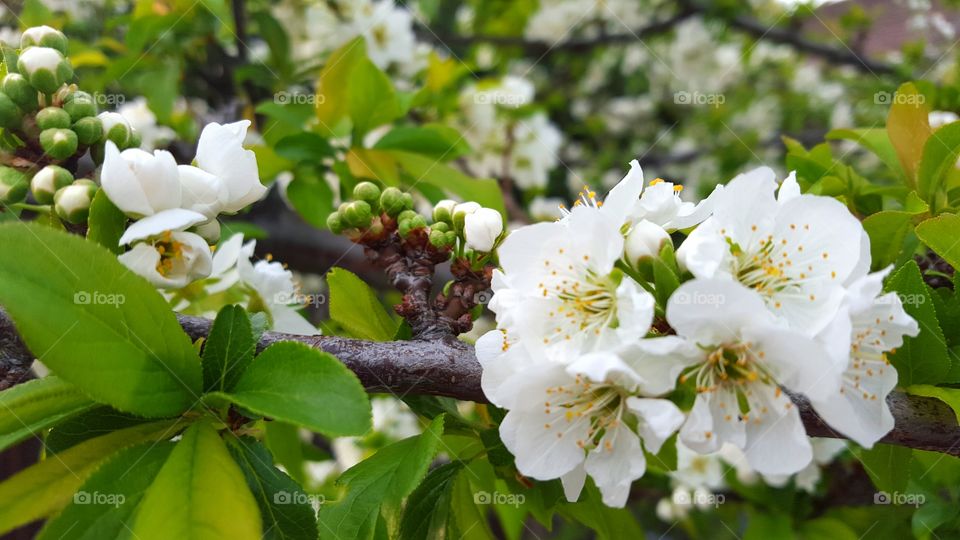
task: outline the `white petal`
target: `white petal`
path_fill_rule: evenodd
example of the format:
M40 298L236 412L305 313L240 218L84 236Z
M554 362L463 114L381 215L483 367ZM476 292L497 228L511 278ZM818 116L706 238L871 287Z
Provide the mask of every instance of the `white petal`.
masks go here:
M100 174L101 185L111 202L126 214L138 217L154 214L154 210L149 201L141 183L137 181L124 159L120 156L120 152L112 141L107 141L104 150L104 159Z
M684 444L693 450L702 454L716 452L724 442L729 443L739 448L743 448L746 438L744 423L738 419L739 411L738 400L734 394L721 388L715 391L697 394L694 405L680 431L680 438Z
M240 255L240 250L244 239L242 233L236 233L226 241L219 244L213 258L212 275L218 276L235 266Z
M762 325L745 328L742 333L743 339L752 344L751 351L760 357L765 366L773 375L779 384L783 385L796 392L800 392L812 398L826 396L839 390L842 371L846 366L837 364L834 359L820 343L813 339L788 329Z
M270 314L273 321L272 329L276 331L300 335L319 335L321 332L294 309L290 307L281 305L272 305Z
M750 416L746 424L746 443L744 451L750 465L760 474L793 474L807 466L812 461L812 450L797 408L789 400L784 393L777 393L777 388L764 385L756 384L751 386L753 393ZM761 407L767 407L767 413L760 412Z
M668 301L666 313L667 320L680 336L686 337L701 345L716 345L726 342L739 340L740 328L761 323L772 324L772 315L768 312L762 299L757 293L732 280L716 278L718 279L694 279L683 284L673 293Z
M649 453L655 454L659 452L664 442L678 430L685 420L685 416L675 404L668 400L631 397L627 399L627 407L638 416L639 421L637 429Z
M645 339L624 346L616 352L632 369L640 377L639 390L643 394L652 396L661 395L674 389L678 377L685 368L703 359L703 354L697 348L678 336L665 336Z
M582 375L595 382L609 382L629 390L633 390L640 381L636 373L613 352L596 352L583 355L567 367L567 372L573 376Z
M212 123L204 127L199 140L196 158L197 165L204 170L219 177L226 183L228 190L228 200L224 208L225 212L236 212L262 198L268 189L260 183L255 153L242 147L249 123L248 119L231 124L223 125Z
M630 169L621 181L611 189L603 201L602 212L619 226L626 221L637 204L643 188L644 181L642 168L637 160L631 160Z
M617 427L609 428L601 440L597 448L588 453L584 466L585 470L593 479L601 493L604 504L611 507L623 508L628 498L631 484L635 480L643 476L646 468L646 459L636 435L621 424Z
M791 171L787 177L780 185L777 196L777 202L781 204L798 197L801 195L800 187L796 179L796 171Z
M174 208L144 218L130 225L120 238L119 245L124 245L151 237L159 235L166 231L180 231L207 220L204 215L184 209Z
M182 193L181 207L200 213L211 219L215 218L227 202L228 192L226 184L219 178L199 168L187 165L179 165L178 170Z
M575 502L578 500L586 479L586 470L581 463L568 473L560 477L566 500L570 502Z

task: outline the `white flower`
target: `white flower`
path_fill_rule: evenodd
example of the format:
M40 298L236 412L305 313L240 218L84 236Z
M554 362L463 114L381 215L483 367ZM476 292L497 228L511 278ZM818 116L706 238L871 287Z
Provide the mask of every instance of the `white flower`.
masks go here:
M653 316L654 298L633 280L624 278L615 265L623 253L624 240L617 226L594 208L577 208L563 221L525 226L511 233L497 249L503 272L495 271L492 287L495 294L489 307L496 313L499 326L516 333L518 338L541 347L553 360L564 361L575 358L582 352L639 340L648 332Z
M839 202L832 198L801 194L792 174L780 189L779 198L773 196L777 187L774 171L764 167L736 177L716 196L712 216L697 227L677 250L678 261L696 277L733 279L761 294L767 308L795 329L813 335L823 329L834 317L844 294L844 282L861 266L864 255L865 234L859 221Z
M633 395L637 379L628 366L615 358L584 358L568 366L533 360L522 346L511 346L502 330L494 330L483 336L477 343L477 355L484 369L483 388L492 402L509 410L500 426L501 439L515 457L518 470L525 475L542 480L561 478L567 498L572 501L577 499L588 474L593 478L608 506L623 507L628 497L631 483L645 473L646 463L641 444L651 453L657 453L665 440L671 436L683 421L683 415L673 403L660 399L637 398Z
M229 196L227 185L220 178L197 167L186 165L177 166L181 188L182 198L180 207L203 214L209 219L213 219L218 215L225 205Z
M633 226L625 241L625 254L629 262L633 264L642 259L647 258L654 258L659 256L660 251L664 244L670 242L670 236L662 227L646 220L641 220Z
M242 145L250 124L248 120L223 125L216 123L211 123L204 127L199 139L196 160L197 167L218 177L226 184L228 195L223 211L229 213L234 213L261 199L268 189L260 183L256 157L251 150L244 149Z
M291 271L285 269L281 263L262 260L252 263L249 259L241 257L237 260L237 265L240 281L252 288L256 292L271 320L273 329L289 333L307 335L315 335L319 333L317 329L299 314L291 304L295 304L297 299L296 289Z
M196 234L184 231L190 227L205 220L203 215L183 209L171 209L140 220L132 224L120 239L120 245L133 244L132 249L118 257L121 263L148 280L156 287L168 289L181 288L196 280L205 278L210 274L212 266L210 249L205 240Z
M145 98L139 97L120 106L117 111L127 122L129 126L138 132L141 137L141 147L150 151L158 146L162 146L175 138L176 134L170 127L159 125L155 114L151 111Z
M143 150L132 148L120 152L112 141L106 141L104 162L100 174L101 186L114 204L128 216L136 218L153 215L161 211L179 207L181 203L181 189L179 176L175 159L169 152L158 150L151 154Z
M824 346L811 338L778 325L774 316L765 309L760 295L731 280L695 280L682 284L668 301L666 318L678 335L644 340L646 347L639 358L622 351L642 381L664 372L675 372L678 366L687 367L680 381L694 380L697 393L694 405L680 435L684 444L701 453L716 452L725 441L743 449L753 469L766 474L786 474L800 471L811 459L810 445L797 410L780 386L820 399L839 388L839 372L833 365ZM662 351L656 351L651 343L663 342Z
M28 47L28 48L22 52L19 58L19 64L29 73L24 73L26 76L39 70L46 70L52 72L56 72L59 65L64 61L64 55L55 49L47 47L35 47Z
M108 134L116 126L121 126L128 137L132 130L132 126L126 117L117 112L104 111L97 115L97 118L100 119L103 129L103 133Z
M677 445L677 469L669 473L671 478L680 485L690 488L705 488L713 490L722 489L725 485L723 464L719 453L702 454L691 449L678 440Z
M493 250L497 240L503 232L503 220L501 215L498 211L488 208L481 208L465 216L464 234L467 247L476 251L485 253Z
M894 427L894 420L885 399L897 384L898 374L887 358L887 353L902 345L904 336L916 336L919 331L918 323L904 311L900 298L895 292L882 294L882 283L890 268L883 271L870 274L860 278L850 285L843 307L834 322L820 335L821 339L836 341L831 335L846 331L848 347L835 356L839 364L844 367L841 388L817 399L811 398L811 403L816 411L828 424L864 447L869 448Z

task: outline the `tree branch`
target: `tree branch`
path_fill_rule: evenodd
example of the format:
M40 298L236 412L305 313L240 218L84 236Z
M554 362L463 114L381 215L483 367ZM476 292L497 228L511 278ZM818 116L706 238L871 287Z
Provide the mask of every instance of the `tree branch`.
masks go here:
M368 391L388 393L401 397L407 395L435 395L482 403L487 401L480 387L481 369L472 347L450 336L434 340L375 342L332 336L303 336L266 331L258 344L258 352L279 341L297 341L334 355L355 373ZM896 421L895 427L880 442L960 456L960 427L951 408L939 400L894 392L886 399ZM0 308L0 381L10 380L10 373L25 373L33 358L24 346L5 312ZM798 407L807 432L811 436L837 438L845 438L824 423L804 397L790 395ZM194 340L209 334L213 321L197 317L178 315L179 322L187 334Z

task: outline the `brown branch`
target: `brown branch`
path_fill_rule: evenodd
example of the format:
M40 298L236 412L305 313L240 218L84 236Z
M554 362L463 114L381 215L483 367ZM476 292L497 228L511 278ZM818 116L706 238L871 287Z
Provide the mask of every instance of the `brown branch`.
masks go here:
M258 345L258 352L279 341L297 341L335 355L358 376L363 385L370 391L398 395L435 395L482 403L487 402L480 386L481 369L472 347L449 335L435 340L375 342L332 336L305 336L265 332ZM897 425L880 442L960 456L960 427L951 408L939 400L894 392L887 399ZM7 380L12 372L25 373L33 358L22 344L5 312L0 309L0 380ZM803 397L791 396L797 404L808 435L821 437L844 438L823 422ZM193 340L208 335L213 322L203 318L178 315L179 323Z

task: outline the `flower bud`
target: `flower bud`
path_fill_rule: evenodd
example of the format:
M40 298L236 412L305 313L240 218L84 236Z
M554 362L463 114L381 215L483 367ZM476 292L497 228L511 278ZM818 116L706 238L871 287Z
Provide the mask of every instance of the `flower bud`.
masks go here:
M92 145L100 141L103 137L103 130L102 123L98 117L82 117L73 124L72 129L77 135L79 143L86 146Z
M97 117L101 120L104 140L113 141L120 150L129 147L132 129L125 117L115 112L102 112Z
M412 195L409 193L403 193L402 198L401 198L404 209L410 210L414 208L414 201Z
M212 218L211 220L193 227L193 231L204 239L209 244L215 244L220 241L221 231L221 226L218 220Z
M76 133L68 129L54 128L42 131L39 138L41 146L47 155L58 160L62 160L71 156L77 151L78 145L78 139Z
M405 210L399 213L396 220L401 221L407 220L419 215L418 213L412 210Z
M343 211L342 216L343 221L351 227L360 228L365 228L369 226L372 220L372 211L370 205L364 201L353 201L346 206Z
M73 122L76 122L82 118L97 116L97 108L95 100L91 94L80 90L68 93L63 102L63 109L68 112Z
M26 197L27 191L29 184L26 175L14 168L4 166L0 166L0 201L4 204L10 204L22 202Z
M430 242L435 248L440 249L445 249L450 247L453 245L447 236L446 232L438 230L433 230L432 225L431 230L429 237Z
M64 109L57 107L46 107L38 112L36 116L36 120L38 127L42 130L57 128L69 128L71 124L71 119L69 114Z
M625 242L625 252L627 260L630 264L634 265L639 261L646 258L654 258L659 256L660 250L665 243L670 241L669 234L660 226L646 220L642 220L634 225Z
M32 27L25 30L21 36L21 48L25 49L29 47L48 47L56 50L65 55L67 54L67 49L68 41L64 33L51 27L45 26Z
M503 231L503 220L501 214L495 210L488 208L480 208L474 212L465 215L464 233L467 247L479 252L491 252Z
M59 50L48 47L31 47L23 50L18 60L18 70L30 83L36 89L47 94L54 92L62 85L73 76L73 70L69 62Z
M4 78L2 82L2 91L15 103L24 111L32 111L37 109L39 105L37 91L20 73L8 73Z
M329 230L334 234L341 234L345 226L340 214L337 210L329 214L326 220L326 224Z
M382 191L380 199L380 206L383 211L392 217L396 217L400 212L404 210L403 197L404 194L397 188L393 187L389 187Z
M142 144L142 137L140 133L137 129L131 127L131 132L129 140L127 146L129 148L140 148Z
M19 126L22 117L20 109L18 107L11 98L4 93L0 93L0 126L8 128Z
M470 201L471 202L460 203L455 206L453 210L453 223L456 230L462 231L464 227L464 223L466 215L471 214L482 208L480 204Z
M432 231L439 231L445 233L452 230L449 224L443 221L434 223L430 226Z
M426 221L424 217L418 214L416 215L402 220L398 222L398 231L400 236L406 238L411 231L427 227L426 226Z
M73 176L67 169L54 165L48 165L36 173L30 181L30 189L36 201L40 204L49 204L53 203L55 193L60 189L70 185L74 180Z
M81 179L68 186L59 189L55 194L54 199L55 211L60 218L72 224L78 224L87 220L89 210L93 197L97 190L97 185L92 181L85 179Z
M361 182L354 187L353 192L353 199L360 200L367 202L372 207L376 206L381 196L381 190L377 185L371 182Z
M453 216L453 211L457 204L456 201L446 199L440 201L434 206L433 213L433 220L438 223L444 222L452 224Z

